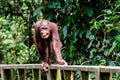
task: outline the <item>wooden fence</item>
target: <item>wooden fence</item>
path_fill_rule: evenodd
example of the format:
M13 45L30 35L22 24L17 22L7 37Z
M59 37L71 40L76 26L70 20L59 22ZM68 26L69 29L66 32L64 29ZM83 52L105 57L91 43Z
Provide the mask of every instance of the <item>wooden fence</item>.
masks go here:
M0 65L0 80L112 80L112 75L110 74L115 73L119 73L120 71L120 67L118 66L87 66L71 65L64 66L60 65L53 65L49 66L49 68L48 72L46 72L42 71L41 64L11 64L7 65ZM90 74L92 74L95 76L92 78L90 78ZM116 80L120 80L120 79L114 79ZM44 75L41 74L44 73ZM80 77L79 78L79 79L76 78ZM47 76L44 76L45 75Z

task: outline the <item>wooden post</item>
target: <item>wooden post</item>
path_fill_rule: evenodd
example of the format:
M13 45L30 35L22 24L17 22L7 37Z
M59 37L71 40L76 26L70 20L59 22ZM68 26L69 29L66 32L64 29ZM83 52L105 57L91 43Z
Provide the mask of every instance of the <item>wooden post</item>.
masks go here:
M89 80L89 72L85 71L81 71L81 80Z
M109 74L111 73L100 73L100 80L112 80L111 76L112 77L113 76Z
M18 80L26 80L26 76L25 71L24 69L18 69Z
M64 70L63 72L64 80L73 80L72 77L73 79L73 75L71 71Z
M3 67L1 67L0 71L1 69L1 79L4 80L5 80L4 71Z
M2 80L13 80L12 75L12 70L10 69L1 69L1 74Z
M48 72L46 72L47 78L47 80L52 80L51 77L51 72L49 66L48 68Z
M32 72L33 80L41 80L41 70L39 69L32 69Z
M51 69L51 80L56 80L56 78L57 70L55 69Z
M98 68L95 72L95 80L100 80L100 69Z

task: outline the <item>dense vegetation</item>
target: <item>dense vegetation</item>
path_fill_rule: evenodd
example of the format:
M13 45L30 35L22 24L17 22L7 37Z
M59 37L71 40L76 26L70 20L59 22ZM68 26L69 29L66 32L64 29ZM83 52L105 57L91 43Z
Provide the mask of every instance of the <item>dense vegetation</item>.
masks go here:
M0 0L0 59L1 63L8 63L6 64L13 63L39 63L39 58L34 46L33 39L33 34L34 24L37 20L42 19L47 19L54 22L58 24L59 28L59 30L60 38L63 44L62 50L62 54L64 58L69 64L88 65L120 65L120 20L120 0L42 0Z

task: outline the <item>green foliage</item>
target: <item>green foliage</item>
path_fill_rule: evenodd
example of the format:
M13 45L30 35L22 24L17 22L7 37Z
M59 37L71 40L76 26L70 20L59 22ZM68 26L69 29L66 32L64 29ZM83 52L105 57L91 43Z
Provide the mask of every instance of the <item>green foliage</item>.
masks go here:
M89 23L91 24L92 22L92 24L90 28L91 32L95 35L95 39L93 41L92 39L91 50L92 50L93 45L95 45L99 44L99 46L94 46L93 50L94 48L96 52L102 54L101 56L103 56L105 61L108 61L105 63L101 65L120 65L117 61L117 59L120 57L116 55L119 55L120 48L119 45L120 45L119 38L120 34L119 31L120 33L119 22L120 22L119 19L120 18L119 15L120 15L119 13L119 9L120 7L118 3L120 3L119 1L118 1L114 3L112 7L112 8L102 10L100 15L96 18L95 18Z
M18 20L16 18L16 22L15 20L12 21L8 20L4 20L4 17L2 17L0 18L1 20L0 31L1 43L1 47L0 51L1 49L1 54L5 55L4 56L5 62L8 63L24 63L27 59L28 61L28 55L25 55L28 53L27 48L27 47L23 42L23 40L25 36L23 36L23 31L21 31L25 29L21 29L25 27L21 24L20 26L17 22L18 21L18 23L20 19Z

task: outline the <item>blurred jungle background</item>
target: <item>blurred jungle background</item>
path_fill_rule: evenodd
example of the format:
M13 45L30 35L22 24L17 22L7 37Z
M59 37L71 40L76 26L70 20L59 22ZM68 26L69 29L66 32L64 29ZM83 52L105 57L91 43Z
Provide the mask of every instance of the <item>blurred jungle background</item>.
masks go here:
M102 65L119 66L120 64L120 0L0 0L0 63L3 64L13 64L34 63L40 63L39 56L37 52L36 51L33 40L34 30L34 25L37 20L43 19L47 19L51 21L56 23L58 25L60 38L62 42L63 45L62 50L62 55L64 59L69 63L67 64L76 65Z

